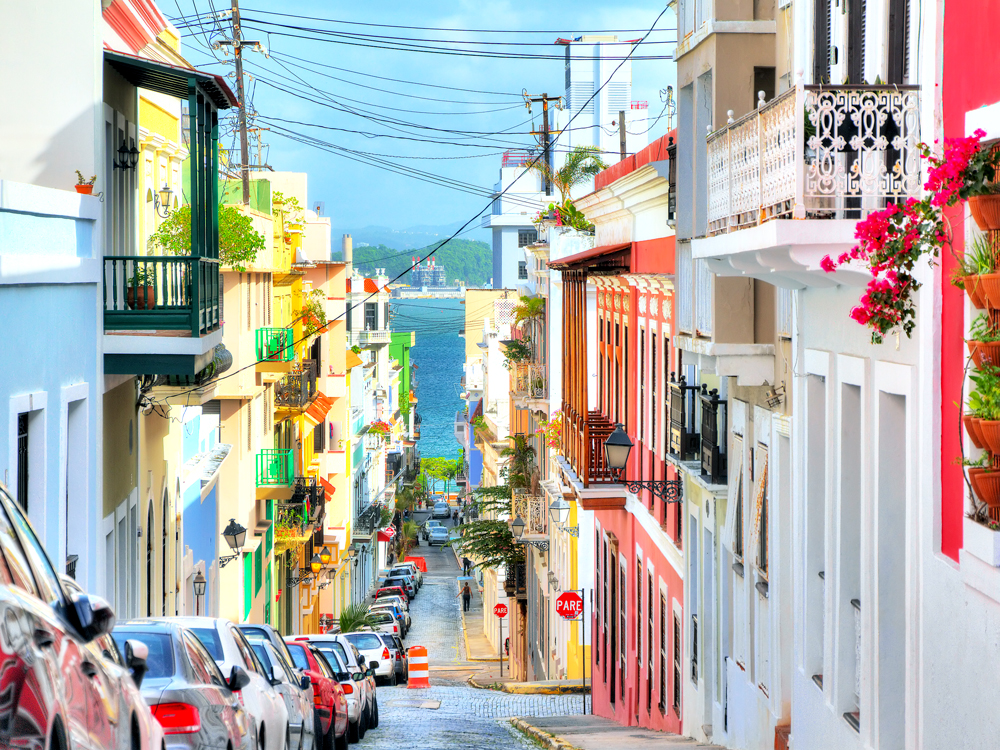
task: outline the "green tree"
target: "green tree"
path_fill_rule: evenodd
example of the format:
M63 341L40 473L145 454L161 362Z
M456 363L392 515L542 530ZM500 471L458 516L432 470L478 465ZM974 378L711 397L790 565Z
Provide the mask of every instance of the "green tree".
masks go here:
M245 272L247 266L255 261L258 253L266 248L265 238L254 229L251 218L232 205L219 205L219 260L221 265L230 267L239 272ZM191 205L184 205L170 213L148 240L147 247L154 253L183 256L191 254Z
M514 309L515 324L521 327L527 334L528 345L533 348L532 342L543 338L534 334L543 331L542 325L545 318L545 299L541 297L535 297L521 296L518 304Z
M534 162L531 168L539 173L543 178L547 177L560 192L563 204L569 199L573 187L591 179L606 168L607 164L600 157L601 150L595 146L577 146L569 152L563 165L559 170L553 170L541 160Z
M344 633L355 632L360 630L365 627L374 627L374 622L372 616L363 603L355 603L346 607L341 611L339 619L340 632Z
M479 487L472 496L472 508L477 516L458 527L460 537L448 543L473 562L479 568L495 568L501 565L509 567L525 560L524 548L516 542L505 518L511 513L511 486Z
M530 489L533 483L536 466L535 458L537 453L525 435L515 435L509 445L500 452L501 456L509 459L501 470L501 476L505 478L508 486L512 489Z

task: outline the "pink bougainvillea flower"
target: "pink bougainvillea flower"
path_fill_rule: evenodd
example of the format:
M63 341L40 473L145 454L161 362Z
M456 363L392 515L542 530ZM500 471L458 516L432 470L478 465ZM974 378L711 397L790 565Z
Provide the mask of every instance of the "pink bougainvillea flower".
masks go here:
M822 258L820 262L820 266L825 273L830 273L836 270L836 265L828 254Z

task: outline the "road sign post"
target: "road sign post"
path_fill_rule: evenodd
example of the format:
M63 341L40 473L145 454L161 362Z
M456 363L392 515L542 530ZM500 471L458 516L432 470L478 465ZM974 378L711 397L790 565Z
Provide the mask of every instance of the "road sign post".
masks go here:
M502 679L504 655L504 645L502 632L503 618L507 616L508 610L507 605L498 602L493 609L494 614L498 618L499 636L498 642L499 646L500 666L500 676Z
M583 591L570 590L563 593L556 599L556 613L565 619L571 621L579 619L581 626L581 652L585 653L585 607ZM582 670L583 698L583 713L587 714L586 703L586 658L581 658Z

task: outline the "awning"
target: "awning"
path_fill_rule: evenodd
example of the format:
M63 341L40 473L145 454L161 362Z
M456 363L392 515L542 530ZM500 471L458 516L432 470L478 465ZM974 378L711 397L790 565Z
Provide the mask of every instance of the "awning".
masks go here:
M395 528L390 526L385 529L378 530L378 541L383 542L390 542L395 535Z
M581 270L620 259L631 251L631 243L623 243L600 246L556 260L548 262L548 267L557 270Z
M189 96L189 88L191 84L198 85L220 110L238 106L238 100L221 75L217 75L193 69L108 50L104 50L104 56L106 61L132 85L158 92L186 101Z
M304 416L314 425L318 425L323 423L332 407L332 402L321 391L317 391L317 395L305 412Z
M336 489L331 483L322 477L319 477L320 482L325 491L327 496L327 500L329 501L330 497L335 493Z
M358 354L349 349L346 352L346 357L345 366L347 370L349 370L355 367L363 365L363 361Z

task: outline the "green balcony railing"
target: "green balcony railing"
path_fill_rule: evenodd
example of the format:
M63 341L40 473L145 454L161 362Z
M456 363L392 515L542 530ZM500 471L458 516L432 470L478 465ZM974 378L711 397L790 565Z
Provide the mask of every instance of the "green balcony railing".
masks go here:
M283 362L292 361L295 357L293 330L289 328L261 328L256 330L256 353L258 361L278 361Z
M192 336L201 336L220 328L222 307L219 264L217 259L189 256L104 256L104 326L106 330L167 330L190 331Z
M294 482L293 459L293 450L262 449L256 457L256 479L258 487L290 487Z

